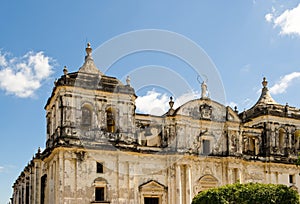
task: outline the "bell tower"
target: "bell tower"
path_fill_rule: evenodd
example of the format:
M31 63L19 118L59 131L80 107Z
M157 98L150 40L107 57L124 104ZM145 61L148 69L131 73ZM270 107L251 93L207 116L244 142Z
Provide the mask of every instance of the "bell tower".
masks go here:
M135 140L135 125L134 116L136 95L134 90L130 85L130 79L128 78L125 85L115 77L105 76L96 66L92 54L92 49L89 42L86 48L86 54L84 63L77 72L69 73L67 67L64 67L63 74L55 83L52 93L45 106L47 123L47 138L46 147L50 148L61 145L74 146L82 146L93 147L93 145L110 145L112 141L118 141L121 137L131 141Z

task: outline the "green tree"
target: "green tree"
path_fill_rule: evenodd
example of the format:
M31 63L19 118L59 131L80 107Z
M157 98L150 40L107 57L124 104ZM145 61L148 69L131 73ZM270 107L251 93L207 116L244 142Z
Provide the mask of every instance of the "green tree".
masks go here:
M293 189L284 185L252 183L242 184L237 183L235 184L231 184L216 188L211 189L201 192L193 198L192 204L280 204L300 204L299 199L299 194Z

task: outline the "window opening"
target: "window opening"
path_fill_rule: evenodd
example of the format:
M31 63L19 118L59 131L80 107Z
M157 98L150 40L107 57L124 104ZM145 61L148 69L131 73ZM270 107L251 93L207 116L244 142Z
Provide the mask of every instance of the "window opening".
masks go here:
M101 163L97 162L97 173L103 173L103 163Z
M295 184L295 175L289 175L289 183L291 184Z
M203 140L203 154L208 155L210 152L210 140Z
M159 204L159 198L157 197L150 197L152 198L148 197L145 197L144 200L144 204Z
M104 189L105 191L104 187L96 187L95 190L95 201L104 201L105 200L104 195Z
M107 109L106 113L107 117L107 131L109 132L113 132L111 133L115 132L115 118L114 114L112 110L112 108L108 108L110 109Z
M90 109L86 107L82 107L82 125L87 127L90 126L91 126L92 117L92 113Z

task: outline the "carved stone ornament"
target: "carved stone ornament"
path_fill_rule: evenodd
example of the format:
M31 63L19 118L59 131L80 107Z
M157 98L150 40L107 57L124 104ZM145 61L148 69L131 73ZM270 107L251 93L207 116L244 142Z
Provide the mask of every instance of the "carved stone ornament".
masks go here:
M212 114L212 107L207 104L202 104L204 105L201 105L199 109L200 111L200 115L201 119L209 119L210 121Z

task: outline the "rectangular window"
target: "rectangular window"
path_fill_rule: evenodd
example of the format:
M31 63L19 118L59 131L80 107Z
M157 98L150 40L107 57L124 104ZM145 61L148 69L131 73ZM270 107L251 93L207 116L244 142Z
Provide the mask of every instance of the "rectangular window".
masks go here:
M150 198L145 197L144 200L144 204L159 204L159 198L155 197L157 198L153 197L152 198L148 197Z
M101 163L97 162L97 173L103 173L103 163Z
M95 190L95 201L104 201L105 200L104 195L104 189L105 191L104 187L96 187Z
M291 184L295 184L296 183L295 180L295 175L289 175L289 183Z
M236 168L234 168L232 173L233 175L232 174L233 179L233 183L235 183L239 182L239 178L238 169Z
M208 155L210 152L210 140L203 140L203 154Z

